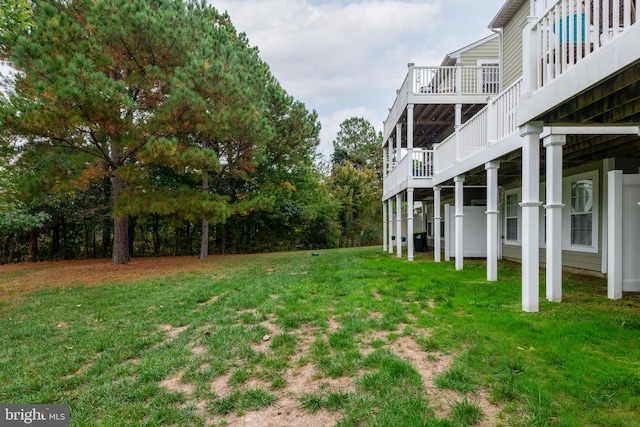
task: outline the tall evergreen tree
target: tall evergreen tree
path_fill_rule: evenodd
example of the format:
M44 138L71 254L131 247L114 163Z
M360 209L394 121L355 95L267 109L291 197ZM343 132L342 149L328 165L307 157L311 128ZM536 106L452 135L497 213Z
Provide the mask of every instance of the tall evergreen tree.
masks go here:
M6 132L16 135L30 136L41 143L60 149L71 149L89 154L98 160L99 167L91 166L99 174L107 171L115 207L121 205L127 183L136 180L140 170L139 156L173 117L173 110L165 106L174 92L180 69L188 61L197 44L193 41L202 39L208 29L220 24L217 14L205 4L175 0L47 0L35 0L33 20L36 26L28 33L10 33L2 36L2 45L9 61L20 71L16 79L16 92L1 118ZM115 209L112 263L117 264L129 262L128 217L125 210Z
M334 153L332 155L332 164L341 163L345 160L350 162L356 167L361 169L365 168L369 168L376 174L381 173L382 163L382 136L381 132L377 132L371 123L362 117L353 117L345 120L341 123L339 131L336 138L333 142Z
M353 245L358 242L367 244L375 241L381 219L379 205L382 195L382 136L365 118L353 117L342 122L336 140L333 141L334 151L333 155L332 186L333 193L340 204L339 218L341 223L343 245Z

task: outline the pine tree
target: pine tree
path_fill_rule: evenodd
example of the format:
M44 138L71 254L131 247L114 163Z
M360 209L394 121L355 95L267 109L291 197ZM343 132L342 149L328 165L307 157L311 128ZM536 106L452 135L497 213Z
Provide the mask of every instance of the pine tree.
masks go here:
M5 131L15 135L28 136L59 149L69 149L87 153L100 161L100 169L108 171L114 205L118 205L127 188L127 183L138 175L138 155L156 136L154 132L167 122L165 106L178 70L194 49L194 40L203 35L193 33L193 28L204 28L198 21L211 17L200 12L208 7L192 2L186 3L179 0L132 1L126 0L55 0L35 1L33 20L36 26L29 32L9 34L1 39L10 64L20 71L16 79L16 93L4 110L2 119ZM129 262L128 216L114 210L114 233L112 263L117 264Z

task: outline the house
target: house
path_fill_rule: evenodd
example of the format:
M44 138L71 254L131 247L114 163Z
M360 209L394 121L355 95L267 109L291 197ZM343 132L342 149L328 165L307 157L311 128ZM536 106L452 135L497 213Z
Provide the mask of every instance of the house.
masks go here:
M436 263L454 257L456 269L464 269L464 257L486 257L488 281L497 280L497 259L504 258L522 262L522 308L532 313L539 310L540 267L544 267L547 300L562 301L562 269L573 269L607 277L609 299L620 299L623 292L640 292L640 24L640 11L633 0L507 0L489 25L493 35L446 57L441 67L420 67L409 63L407 75L384 124L383 142L384 170L384 250L402 257L404 249L396 235L412 236L415 229L426 230ZM407 259L413 260L413 238L406 238ZM414 204L422 203L426 214L416 221ZM463 63L466 57L476 57L476 64Z

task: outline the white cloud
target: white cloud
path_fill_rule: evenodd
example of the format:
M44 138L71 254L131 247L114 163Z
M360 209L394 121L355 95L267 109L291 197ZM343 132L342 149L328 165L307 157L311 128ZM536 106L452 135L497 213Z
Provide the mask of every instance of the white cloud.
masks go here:
M247 35L251 44L259 48L261 56L269 65L273 73L287 92L318 112L322 123L321 148L325 158L329 158L339 125L344 119L355 116L363 116L379 130L395 98L395 91L403 83L409 61L421 65L439 65L446 54L473 42L490 33L486 26L505 0L268 0L208 0L219 11L228 11L236 28Z
M390 1L343 4L336 2L315 5L303 0L278 0L266 2L262 0L222 0L212 3L217 9L229 11L233 23L239 30L247 33L251 43L258 46L262 57L270 66L274 74L292 95L317 105L338 101L343 98L345 90L351 90L389 85L387 71L390 63L397 61L397 47L401 39L426 37L431 30L426 23L434 22L440 10L438 6L427 2L413 3Z

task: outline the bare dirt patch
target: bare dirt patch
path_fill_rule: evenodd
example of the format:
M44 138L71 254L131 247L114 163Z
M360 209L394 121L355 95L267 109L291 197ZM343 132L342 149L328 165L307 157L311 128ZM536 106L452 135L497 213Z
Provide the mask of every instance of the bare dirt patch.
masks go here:
M215 395L220 396L228 395L230 393L230 389L228 383L232 373L228 373L217 377L213 380L211 384L210 389Z
M201 345L196 345L198 346L193 346L191 349L192 354L193 354L197 356L202 354L206 352L207 351L206 347Z
M200 260L196 257L177 257L133 258L129 264L123 265L112 265L109 259L100 259L64 261L55 261L4 265L0 266L0 300L6 302L26 297L31 293L43 289L66 288L84 286L93 286L110 283L171 277L181 273L206 270L211 271L233 268L246 264L240 260L248 255L221 255L210 257L206 260ZM251 257L261 256L255 254Z
M204 302L199 304L200 305L209 305L214 303L218 301L219 297L218 295L214 295L208 300Z
M80 367L79 369L72 373L64 376L63 378L66 379L68 379L81 374L92 366L93 366L93 362L89 362Z
M332 317L331 316L328 320L328 333L333 333L337 331L340 327L342 325L338 322Z
M188 396L191 396L195 390L195 386L193 384L187 383L182 382L182 372L172 377L164 380L159 385L171 391L184 393Z
M179 336L179 334L185 330L189 327L189 325L185 325L180 327L174 327L171 325L166 324L162 324L158 326L158 329L167 333L167 340L164 341L166 342L171 341L175 339Z
M296 399L284 396L274 405L257 411L246 413L242 416L231 414L224 417L225 425L231 427L245 427L249 426L272 427L312 427L333 426L342 415L335 413L331 413L325 410L321 410L312 414L300 408L300 404Z

